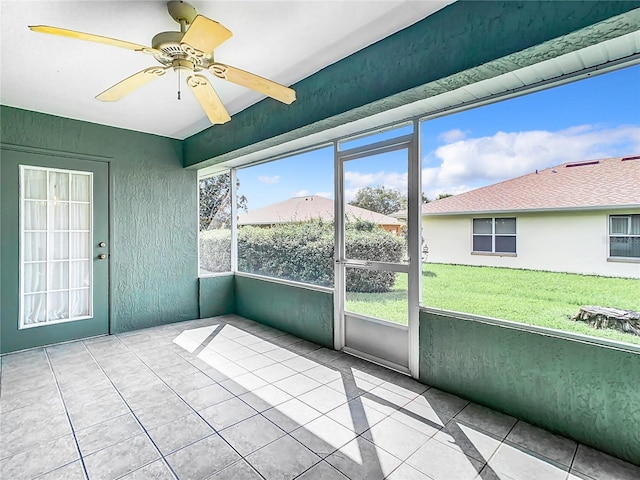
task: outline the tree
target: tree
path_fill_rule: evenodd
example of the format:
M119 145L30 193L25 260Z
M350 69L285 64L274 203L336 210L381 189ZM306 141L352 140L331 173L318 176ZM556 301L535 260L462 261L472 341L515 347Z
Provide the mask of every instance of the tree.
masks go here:
M446 193L442 193L437 196L436 200L441 200L439 199L447 198L453 196L453 194Z
M230 174L227 173L201 179L199 183L200 219L199 223L200 231L223 228L230 228L231 224L231 189ZM237 210L247 211L247 200L246 196L242 195L237 198ZM235 186L239 186L238 180Z
M356 192L355 197L349 204L372 211L387 215L406 209L407 205L407 198L398 190L379 185L373 187L369 186L361 188Z

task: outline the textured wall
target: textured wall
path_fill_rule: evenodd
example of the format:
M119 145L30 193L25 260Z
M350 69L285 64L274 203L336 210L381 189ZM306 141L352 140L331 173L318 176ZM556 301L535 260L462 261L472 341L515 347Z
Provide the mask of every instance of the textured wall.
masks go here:
M199 314L200 318L205 318L233 313L235 305L234 277L232 273L225 275L209 277L203 277L199 279Z
M235 115L230 123L211 127L187 139L184 144L185 166L192 166L202 162L202 166L232 159L238 155L260 150L271 145L298 138L424 98L457 88L581 48L638 29L638 14L623 18L611 18L640 7L640 1L509 1L456 2L409 27L327 67L294 85L298 99L290 106L266 99ZM571 36L572 32L592 25L603 21L599 27Z
M111 318L113 331L124 331L198 317L197 250L197 203L196 172L183 170L180 141L2 106L1 142L5 143L63 152L101 156L109 163L111 187L110 214L112 219L110 272L111 278ZM6 301L18 301L12 298L3 298L3 312Z
M512 329L473 321L420 312L420 381L514 416L557 433L595 447L640 466L640 355L609 348Z
M247 318L279 329L329 348L333 348L333 294L261 280L239 276L235 276L235 313Z

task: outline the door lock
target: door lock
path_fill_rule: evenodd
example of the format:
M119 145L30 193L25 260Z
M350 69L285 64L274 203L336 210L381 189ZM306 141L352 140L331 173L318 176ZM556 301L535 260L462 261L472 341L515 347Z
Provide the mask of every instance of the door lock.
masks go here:
M98 259L102 260L106 259L106 254L99 254L98 257Z
M105 248L106 247L106 243L105 242L101 242L97 245L101 248Z

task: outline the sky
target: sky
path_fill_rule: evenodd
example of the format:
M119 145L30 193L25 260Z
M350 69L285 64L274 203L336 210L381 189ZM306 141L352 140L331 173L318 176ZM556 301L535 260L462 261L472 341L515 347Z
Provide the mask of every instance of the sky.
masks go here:
M422 148L422 179L423 191L431 200L439 194L456 194L564 163L640 153L640 64L553 88L423 122L420 129ZM334 183L333 148L329 147L239 170L240 194L246 194L248 210L252 210L297 196L318 195L333 198ZM381 185L406 192L407 175L405 151L345 162L345 199L351 201L360 187ZM388 137L389 133L375 137L375 141ZM411 133L409 127L399 133Z

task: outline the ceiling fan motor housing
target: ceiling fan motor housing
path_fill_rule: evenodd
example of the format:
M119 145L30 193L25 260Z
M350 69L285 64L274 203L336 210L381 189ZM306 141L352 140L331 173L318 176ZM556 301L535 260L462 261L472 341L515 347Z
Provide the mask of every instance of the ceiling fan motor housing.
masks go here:
M184 60L190 62L196 67L200 67L207 68L208 64L212 62L212 55L204 56L195 54L182 42L185 32L163 32L154 36L152 40L152 48L161 51L163 55L156 55L155 58L161 63L167 66L174 65L177 60Z

